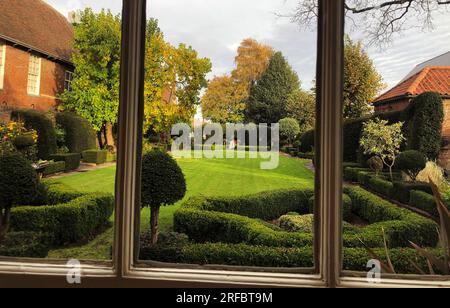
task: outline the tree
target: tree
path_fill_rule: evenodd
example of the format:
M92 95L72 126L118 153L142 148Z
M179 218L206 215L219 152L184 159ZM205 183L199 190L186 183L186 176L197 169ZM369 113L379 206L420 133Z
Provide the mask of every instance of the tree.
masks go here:
M427 161L425 155L418 151L414 150L408 150L399 154L396 160L395 164L395 168L400 170L404 172L409 176L411 180L415 182L418 175L426 166Z
M345 39L344 60L344 85L343 92L344 118L348 119L359 118L370 113L372 109L370 103L375 99L378 94L385 86L380 75L377 71L372 61L366 51L364 50L361 42L354 43L347 35Z
M259 80L252 87L246 109L246 115L247 119L256 123L276 123L287 115L287 102L289 97L294 91L299 89L300 85L299 79L297 75L292 69L284 57L281 52L276 52L271 59L268 67Z
M203 116L216 123L220 123L224 124L229 123L238 123L244 120L245 103L242 98L238 93L240 92L239 87L242 85L235 81L231 76L223 75L224 76L214 77L209 83L208 88L205 94L202 98L202 108Z
M164 40L164 36L158 25L157 19L150 19L147 25L147 29L144 94L145 100L145 116L144 131L150 130L163 135L169 132L172 125L177 122L190 122L196 111L197 106L200 104L200 93L201 89L207 86L206 74L211 71L211 63L209 59L205 58L199 58L197 52L191 47L181 44L176 48Z
M315 125L316 107L316 101L315 96L313 93L297 89L288 97L287 104L287 115L292 118L296 119L300 126L300 134L310 130L314 129Z
M402 143L405 139L402 133L403 122L399 122L394 124L388 125L388 121L377 119L368 121L363 124L363 129L360 141L360 145L366 155L377 155L389 169L391 179L393 182L392 167L394 166L397 156L400 152L400 148Z
M63 103L62 109L75 112L90 122L97 133L99 145L103 147L108 144L107 131L108 125L116 123L118 118L119 92L120 51L121 39L121 23L120 16L104 10L97 14L88 8L81 12L81 20L74 28L74 51L72 59L75 69L70 91L65 91L60 97Z
M156 244L158 240L158 227L159 211L161 206L171 205L182 199L185 195L186 191L186 184L184 176L181 169L176 162L168 153L157 150L153 150L144 154L142 162L141 202L143 207L150 207L151 211L151 234L152 244Z
M300 132L300 128L299 124L296 119L290 118L284 118L279 121L279 126L280 136L286 140L288 144L292 144L295 138L298 136Z
M23 204L30 201L36 196L38 188L38 178L36 172L29 162L21 154L9 154L0 157L0 238L0 242L3 240L9 228L11 212L11 206Z
M376 0L346 0L345 3L346 16L352 27L360 30L365 33L368 38L370 45L377 45L382 46L391 42L395 36L408 29L420 26L424 29L434 29L433 16L438 13L445 12L450 5L450 1L446 0L386 0L382 1ZM317 24L318 0L300 0L298 5L293 14L289 15L293 22L297 23L303 26L310 27Z

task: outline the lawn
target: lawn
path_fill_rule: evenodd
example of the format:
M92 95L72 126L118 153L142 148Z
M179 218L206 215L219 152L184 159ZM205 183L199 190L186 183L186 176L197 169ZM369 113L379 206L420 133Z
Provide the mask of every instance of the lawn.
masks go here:
M265 191L286 188L312 188L314 181L313 172L306 167L310 161L280 156L280 163L277 169L271 170L260 170L260 159L179 159L178 162L182 169L187 181L187 193L185 199L195 195L220 196L245 195ZM114 193L115 166L72 175L50 181L61 183L80 191L91 192L101 191ZM50 258L105 259L109 259L110 249L112 238L112 229L108 229L89 243L68 248L54 250L49 253ZM161 208L160 215L160 231L170 231L173 226L173 215L181 203L181 202L174 205ZM149 209L143 209L141 216L141 230L149 230Z

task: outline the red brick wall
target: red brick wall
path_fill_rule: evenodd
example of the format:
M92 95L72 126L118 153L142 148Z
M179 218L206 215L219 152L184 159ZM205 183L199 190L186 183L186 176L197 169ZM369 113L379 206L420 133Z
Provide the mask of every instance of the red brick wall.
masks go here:
M393 111L398 111L403 110L409 105L410 101L409 99L403 99L401 100L400 100L390 104L375 106L375 112L377 113L381 113Z
M41 59L40 96L28 95L27 90L28 67L29 59L29 53L20 49L7 45L6 48L6 58L3 90L0 90L0 111L5 109L30 108L45 111L53 109L58 103L56 95L64 90L64 83L66 67L62 65L44 58Z

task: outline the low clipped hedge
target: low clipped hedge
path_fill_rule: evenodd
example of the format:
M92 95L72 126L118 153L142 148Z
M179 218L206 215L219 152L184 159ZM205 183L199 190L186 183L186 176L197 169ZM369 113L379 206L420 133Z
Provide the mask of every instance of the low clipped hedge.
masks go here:
M43 171L43 175L46 176L52 175L58 173L64 172L66 167L65 166L65 162L63 161L51 161L48 166L45 167Z
M294 232L313 233L314 227L314 214L308 214L306 215L284 215L280 217L279 224L282 229L290 232Z
M61 154L53 155L52 154L51 159L55 161L64 161L65 163L65 171L67 172L78 169L80 167L81 159L81 155L78 153L68 153L66 154Z
M348 182L358 182L358 173L361 172L370 172L370 169L366 168L358 167L347 167L345 168L344 169L344 180Z
M393 195L393 191L394 186L391 182L384 179L380 177L370 176L365 180L366 181L362 184L366 187L372 190L385 196L390 197Z
M140 260L150 260L164 262L204 265L217 265L261 267L282 267L299 268L312 267L314 264L313 251L313 247L300 247L296 248L276 247L257 246L242 244L213 243L199 244L190 243L180 248L174 253L168 254L163 250L145 245L141 246ZM388 251L397 273L402 274L418 274L417 270L414 266L411 260L415 262L422 270L427 271L427 264L425 258L421 257L413 248L395 248ZM344 270L367 272L366 266L368 261L374 258L363 248L344 248L343 251L344 256L343 265ZM382 261L386 262L386 254L384 248L376 248L372 250ZM436 255L442 255L441 251L433 249L431 252Z
M436 202L433 196L428 193L422 191L416 190L411 190L410 192L409 205L416 208L424 211L436 217L440 216L439 215Z
M297 155L297 157L304 159L314 160L313 159L315 158L315 154L313 153L306 153L298 152Z
M352 201L350 197L348 195L344 194L343 195L342 200L343 208L342 212L344 221L348 221L351 219L352 213ZM315 199L315 197L314 196L309 199L309 211L310 213L314 213Z
M413 190L417 190L432 194L432 190L430 185L428 183L414 182L400 182L396 181L393 185L393 188L391 197L396 200L402 203L407 204L409 204L408 203L410 199L410 192Z
M82 152L82 157L84 162L88 163L97 164L102 164L106 163L108 155L108 151L106 150L88 150Z
M352 212L369 222L371 224L359 230L362 231L356 234L344 234L344 247L361 247L357 245L359 237L368 247L383 247L382 228L384 230L390 247L410 247L409 241L413 241L417 244L424 247L434 247L438 244L437 224L433 221L410 211L399 207L357 186L350 186L344 188L345 193L349 195L352 200Z
M7 257L42 258L47 257L50 247L51 239L48 234L46 234L35 232L8 232L5 238L0 244L0 256Z
M57 245L77 242L87 238L99 228L107 223L113 212L114 204L114 198L111 194L101 193L82 194L75 192L68 192L61 186L51 186L48 190L46 198L48 205L38 206L26 206L14 207L11 212L11 229L14 231L29 231L45 233L52 237L52 244Z

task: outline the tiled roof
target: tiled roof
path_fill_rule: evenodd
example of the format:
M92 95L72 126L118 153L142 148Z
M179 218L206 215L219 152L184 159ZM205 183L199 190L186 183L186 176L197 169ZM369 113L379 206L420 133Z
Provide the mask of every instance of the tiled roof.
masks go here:
M48 4L41 0L0 0L0 38L45 54L60 60L70 62L72 51L72 47L74 36L73 28L66 18Z
M404 81L380 96L373 103L375 104L391 100L395 98L399 98L407 96L415 96L430 91L437 92L444 96L450 96L450 66L434 66L430 67L427 67Z

